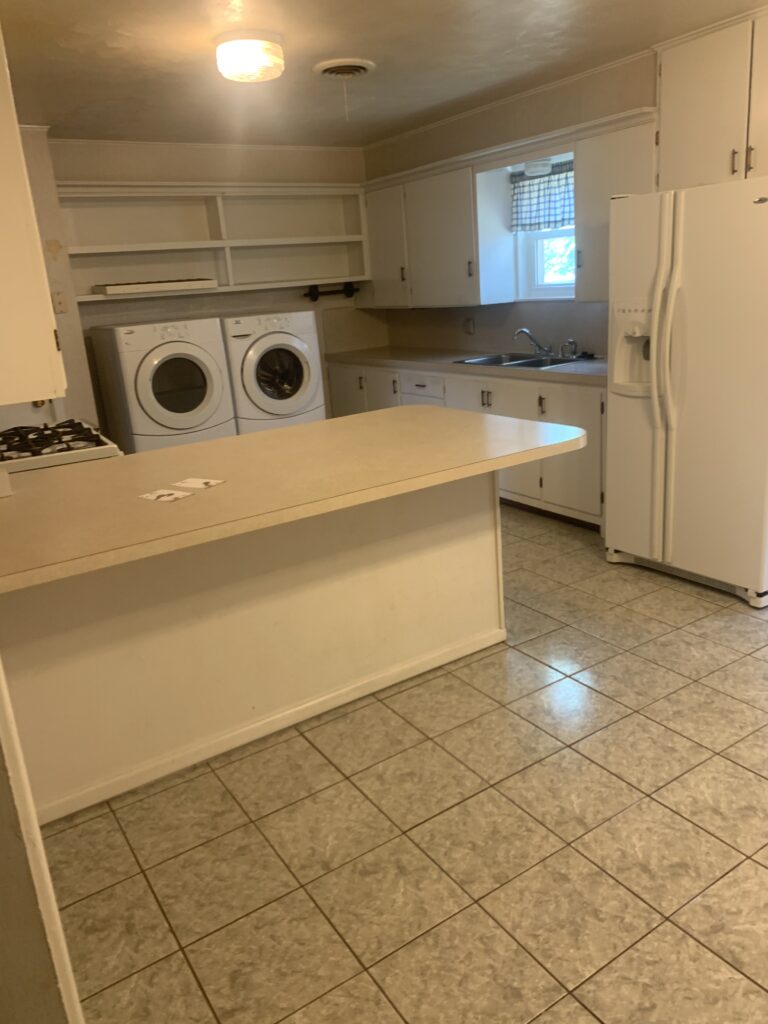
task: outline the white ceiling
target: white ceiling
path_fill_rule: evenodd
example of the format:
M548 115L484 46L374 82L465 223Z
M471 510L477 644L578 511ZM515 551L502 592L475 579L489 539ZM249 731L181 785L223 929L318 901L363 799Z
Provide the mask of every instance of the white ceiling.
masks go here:
M5 38L21 122L49 125L57 137L314 145L359 145L640 51L657 42L751 9L756 0L263 0L0 0L0 20ZM212 38L239 25L283 32L287 72L274 82L247 86L223 81L215 70ZM379 64L375 73L350 85L350 121L345 121L341 83L312 74L314 63L332 57L365 57Z

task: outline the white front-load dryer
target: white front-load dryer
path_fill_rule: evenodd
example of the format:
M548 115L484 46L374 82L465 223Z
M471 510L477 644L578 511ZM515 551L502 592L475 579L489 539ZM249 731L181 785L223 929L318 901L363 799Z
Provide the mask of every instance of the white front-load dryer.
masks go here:
M170 446L236 435L234 409L220 322L211 318L190 321L108 327L94 330L91 335L102 398L108 422L108 433L126 452L140 452Z
M313 312L291 312L224 319L223 325L231 378L238 432L245 433L325 419L325 401L320 353L315 316Z

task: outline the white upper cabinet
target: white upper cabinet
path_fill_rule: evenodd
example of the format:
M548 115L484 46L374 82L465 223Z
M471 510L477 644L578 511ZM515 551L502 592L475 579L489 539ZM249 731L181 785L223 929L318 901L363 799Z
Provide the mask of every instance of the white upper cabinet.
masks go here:
M475 305L479 302L476 243L474 216L473 175L471 168L464 168L410 182L405 185L406 219L412 305L418 307L441 307Z
M654 190L655 125L647 124L577 141L574 152L574 190L577 263L575 298L579 301L606 302L609 296L609 215L611 198L616 195L646 193Z
M659 189L667 190L717 183L744 176L747 164L748 126L750 111L750 74L753 22L745 21L666 49L660 56L660 128Z
M367 193L366 199L368 231L370 246L370 268L373 305L379 307L395 308L410 306L408 274L408 256L406 242L404 191L403 186L397 185Z
M768 17L762 17L755 20L753 41L751 91L749 126L749 135L746 167L748 176L768 176Z
M55 324L42 250L25 164L3 45L0 37L0 186L0 221L3 235L0 250L0 405L23 403L63 396L66 386L63 365L56 341Z

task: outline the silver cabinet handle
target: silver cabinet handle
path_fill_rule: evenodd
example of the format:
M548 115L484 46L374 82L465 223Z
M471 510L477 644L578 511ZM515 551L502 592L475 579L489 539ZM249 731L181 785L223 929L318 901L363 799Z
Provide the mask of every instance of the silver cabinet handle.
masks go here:
M583 266L583 251L579 248L576 253L576 268L580 270Z
M486 403L487 407L491 407L492 405L492 400L493 398L492 391L488 391L486 392L487 398Z
M739 151L736 149L731 149L731 174L734 175L738 173L738 157Z
M754 168L754 159L755 147L750 144L747 148L747 153L746 170L749 174Z
M487 393L485 390L481 390L481 406L485 407L486 405Z
M400 278L401 282L405 282L406 280L406 270L405 266L401 266L400 269Z
M365 379L363 376L359 376L358 379L358 384L359 390L363 390L365 385Z
M423 388L422 389L427 387L427 384L425 383L417 383L416 382L415 387L419 388Z
M467 262L467 273L468 277L474 277L474 261L470 259Z
M398 382L396 378L392 378L392 388L393 394L397 394L398 392Z

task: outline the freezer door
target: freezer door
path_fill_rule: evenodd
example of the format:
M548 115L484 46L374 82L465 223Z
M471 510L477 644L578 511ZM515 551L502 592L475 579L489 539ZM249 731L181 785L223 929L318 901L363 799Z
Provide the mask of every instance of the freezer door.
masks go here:
M668 421L665 544L664 559L676 567L756 591L767 591L766 550L768 475L768 303L765 298L768 275L768 179L753 179L687 190L678 196L676 267L670 286L668 351L662 353L664 413Z
M661 411L658 375L658 345L665 308L664 302L670 269L674 193L660 193L614 199L611 204L609 365L606 478L606 546L652 560L662 558L665 460L665 431Z

